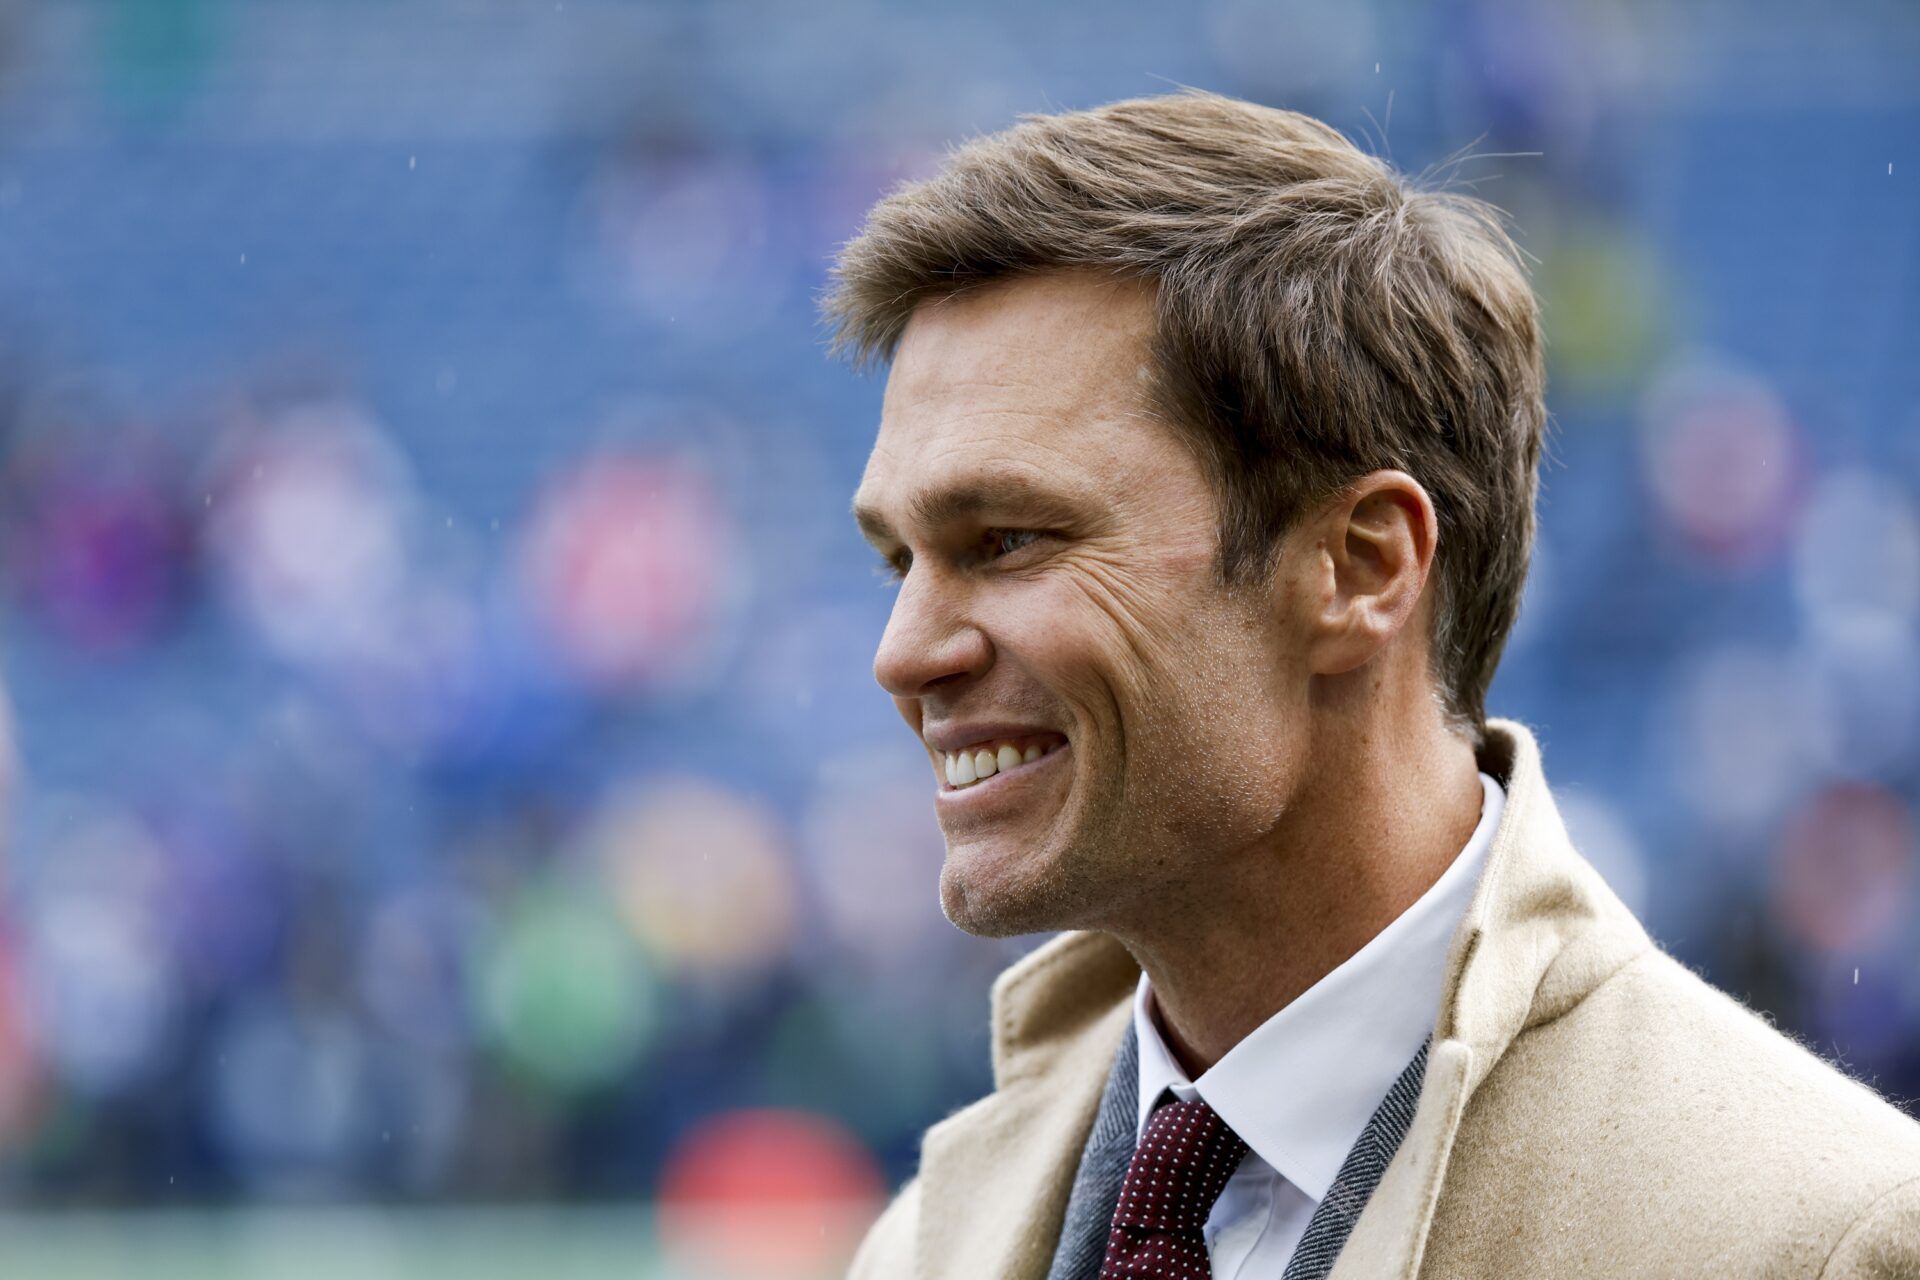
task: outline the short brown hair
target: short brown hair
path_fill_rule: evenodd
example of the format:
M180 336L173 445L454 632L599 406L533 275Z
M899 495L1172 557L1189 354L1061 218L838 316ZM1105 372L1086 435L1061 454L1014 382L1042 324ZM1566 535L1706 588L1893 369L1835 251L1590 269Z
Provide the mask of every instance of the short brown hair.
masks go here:
M1546 417L1538 307L1499 211L1479 198L1419 186L1317 119L1194 90L1072 113L1024 116L1014 127L957 148L937 175L899 188L872 208L861 232L840 250L823 304L835 354L851 352L859 366L892 357L913 310L926 301L1009 276L1055 269L1096 269L1154 282L1154 407L1184 435L1208 470L1221 508L1216 573L1225 586L1268 574L1281 536L1298 516L1371 469L1398 468L1417 478L1433 499L1440 531L1431 658L1447 722L1481 740L1485 695L1521 600L1534 530L1534 502Z

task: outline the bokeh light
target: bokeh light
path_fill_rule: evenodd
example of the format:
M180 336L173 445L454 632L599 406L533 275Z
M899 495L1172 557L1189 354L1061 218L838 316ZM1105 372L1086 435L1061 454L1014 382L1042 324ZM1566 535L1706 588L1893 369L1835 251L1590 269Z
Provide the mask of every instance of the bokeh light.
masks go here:
M61 417L35 426L10 457L0 456L0 577L12 602L65 645L102 655L121 653L157 639L182 606L191 583L189 516L168 484L172 463L151 433L111 423L77 422Z
M1541 305L1554 338L1550 346L1550 377L1572 397L1611 398L1630 391L1646 376L1664 337L1666 318L1673 305L1671 275L1663 263L1651 258L1649 245L1618 227L1565 211L1565 224L1554 231L1553 251L1539 278ZM1542 209L1547 215L1564 211Z
M266 644L290 660L323 665L376 659L407 640L394 627L406 591L415 493L406 463L359 407L341 400L290 406L262 428L235 436L210 470L206 538L219 583L235 612Z
M1898 923L1911 918L1915 835L1910 805L1897 794L1864 784L1836 784L1809 797L1787 821L1779 846L1773 882L1774 907L1787 926L1808 944L1826 951L1859 951L1873 946Z
M1788 536L1804 479L1805 462L1795 426L1776 392L1756 375L1702 359L1680 361L1663 372L1643 400L1641 426L1645 475L1659 518L1685 551L1722 566L1745 567L1779 550Z
M633 455L594 457L550 481L536 506L519 552L522 589L563 659L583 679L606 688L684 689L711 676L747 586L732 524L718 493L699 471L672 459Z
M478 966L480 1012L495 1047L532 1083L562 1093L607 1085L631 1069L659 1019L655 985L642 957L605 903L574 886L553 883L527 890L514 905Z
M647 949L665 965L681 971L723 975L753 970L779 959L790 946L796 922L796 902L787 835L766 805L711 780L668 774L632 790L614 795L586 832L588 852L601 866L621 915Z
M872 1158L853 1136L827 1118L802 1112L763 1109L738 1111L714 1117L691 1130L665 1163L658 1196L660 1231L670 1255L693 1274L717 1280L794 1280L825 1275L849 1253L885 1188Z
M21 963L35 1038L70 1090L97 1098L111 1097L139 1086L158 1070L180 1014L181 982L158 909L165 882L160 848L137 820L122 811L77 799L67 829L25 892Z

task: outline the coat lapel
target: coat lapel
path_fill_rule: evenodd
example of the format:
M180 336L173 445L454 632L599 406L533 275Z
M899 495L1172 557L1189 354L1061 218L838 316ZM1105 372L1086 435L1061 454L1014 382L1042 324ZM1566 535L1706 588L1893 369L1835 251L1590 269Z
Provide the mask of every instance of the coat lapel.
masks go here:
M1519 1033L1569 1010L1615 971L1653 944L1639 922L1572 845L1545 781L1537 744L1530 730L1515 720L1491 719L1479 766L1500 780L1508 793L1506 804L1473 897L1450 943L1443 993L1422 1088L1409 1131L1330 1272L1330 1280L1417 1276L1457 1132L1473 1093Z
M917 1280L1045 1280L1055 1249L1076 1168L1122 1034L1131 1027L1130 994L1139 972L1122 946L1103 933L1073 932L1060 935L1021 959L996 979L991 996L995 1092L928 1129L921 1152L922 1204L916 1247Z

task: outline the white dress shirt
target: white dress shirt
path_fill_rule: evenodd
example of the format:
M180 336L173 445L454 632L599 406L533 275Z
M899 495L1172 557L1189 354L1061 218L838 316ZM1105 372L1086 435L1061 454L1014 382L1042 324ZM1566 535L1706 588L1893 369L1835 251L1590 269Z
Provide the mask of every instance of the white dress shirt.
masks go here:
M1139 1049L1139 1131L1143 1135L1153 1106L1166 1088L1184 1102L1200 1097L1250 1146L1212 1210L1203 1232L1215 1280L1279 1280L1310 1219L1373 1112L1431 1032L1437 1018L1448 945L1472 895L1506 797L1497 781L1482 771L1483 803L1480 820L1461 852L1427 891L1362 948L1237 1043L1196 1081L1189 1081L1158 1033L1147 975L1141 973L1132 1012Z

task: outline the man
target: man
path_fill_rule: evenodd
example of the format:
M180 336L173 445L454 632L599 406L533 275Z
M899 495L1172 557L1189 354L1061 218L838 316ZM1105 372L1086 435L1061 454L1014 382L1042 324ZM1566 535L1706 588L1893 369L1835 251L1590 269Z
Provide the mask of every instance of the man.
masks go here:
M874 672L928 752L947 849L938 887L949 919L984 937L1064 931L1002 973L991 993L993 1093L930 1128L918 1171L870 1231L851 1267L855 1280L1108 1277L1920 1275L1920 1126L1667 956L1568 841L1527 728L1484 715L1484 696L1522 595L1545 410L1536 304L1496 213L1474 199L1417 190L1316 120L1188 92L1038 118L959 150L938 175L884 199L840 257L826 309L842 349L892 362L879 431L853 509L899 583Z

